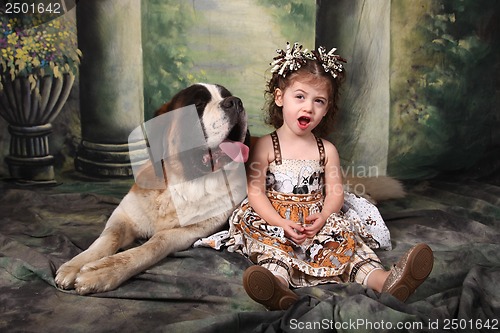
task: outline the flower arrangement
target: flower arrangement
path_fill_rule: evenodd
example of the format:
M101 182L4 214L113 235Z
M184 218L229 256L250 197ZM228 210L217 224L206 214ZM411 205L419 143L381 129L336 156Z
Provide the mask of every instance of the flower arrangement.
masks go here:
M0 13L0 92L6 79L14 80L18 76L28 77L32 90L36 85L36 76L52 75L57 78L66 73L73 74L77 72L80 61L81 51L77 48L76 27L74 22L65 16L58 17L47 22L47 17L35 15L26 15L10 16Z

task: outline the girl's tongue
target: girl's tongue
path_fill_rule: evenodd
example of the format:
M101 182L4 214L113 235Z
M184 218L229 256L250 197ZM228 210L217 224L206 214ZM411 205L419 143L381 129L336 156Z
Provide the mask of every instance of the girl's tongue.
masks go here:
M305 129L309 126L310 120L310 118L306 117L303 116L298 119L298 124L301 129Z

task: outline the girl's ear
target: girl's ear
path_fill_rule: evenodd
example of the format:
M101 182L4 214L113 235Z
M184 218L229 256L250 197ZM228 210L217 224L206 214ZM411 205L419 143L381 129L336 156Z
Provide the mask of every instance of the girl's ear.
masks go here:
M277 88L276 88L274 92L274 99L275 103L278 107L282 107L283 105L283 93L281 89Z

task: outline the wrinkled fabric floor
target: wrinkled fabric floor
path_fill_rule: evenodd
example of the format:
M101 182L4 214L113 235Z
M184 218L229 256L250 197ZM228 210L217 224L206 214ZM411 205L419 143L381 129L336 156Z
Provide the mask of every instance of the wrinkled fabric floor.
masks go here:
M251 263L237 254L203 248L189 249L167 258L114 291L90 296L80 296L71 291L61 291L54 286L54 273L57 267L87 247L100 233L108 217L131 184L125 181L92 182L79 180L48 188L17 187L7 182L0 183L0 331L5 332L236 332L311 332L332 331L347 332L374 331L396 331L397 325L407 325L397 331L423 332L453 331L453 321L467 328L464 332L500 330L500 291L497 286L500 278L500 178L497 171L485 176L463 177L459 175L424 181L406 183L409 194L406 198L382 203L379 208L391 232L393 251L377 251L385 266L389 267L408 249L417 242L427 242L435 252L435 268L429 278L404 305L388 295L380 295L359 285L326 285L296 290L302 298L288 311L267 311L248 297L241 284L242 273Z

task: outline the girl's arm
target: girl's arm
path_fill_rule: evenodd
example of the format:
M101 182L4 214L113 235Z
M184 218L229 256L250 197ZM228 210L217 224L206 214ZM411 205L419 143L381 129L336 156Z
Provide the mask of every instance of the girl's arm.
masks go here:
M310 215L305 219L312 222L312 224L305 227L305 234L309 237L313 237L324 225L327 219L331 214L339 212L344 202L344 196L342 174L339 155L334 145L327 141L323 140L323 145L324 143L326 157L325 162L325 195L323 208L320 213Z
M247 178L248 198L250 206L254 209L257 214L270 225L282 227L287 237L298 244L302 243L307 237L303 234L304 228L300 225L281 217L272 205L266 194L266 174L269 164L274 158L274 153L272 147L271 136L267 135L257 140L251 151L247 171Z
M324 206L322 212L325 217L329 216L333 213L338 213L342 207L344 202L344 195L342 173L338 151L334 145L327 141L323 140L326 155L325 168L325 197Z

